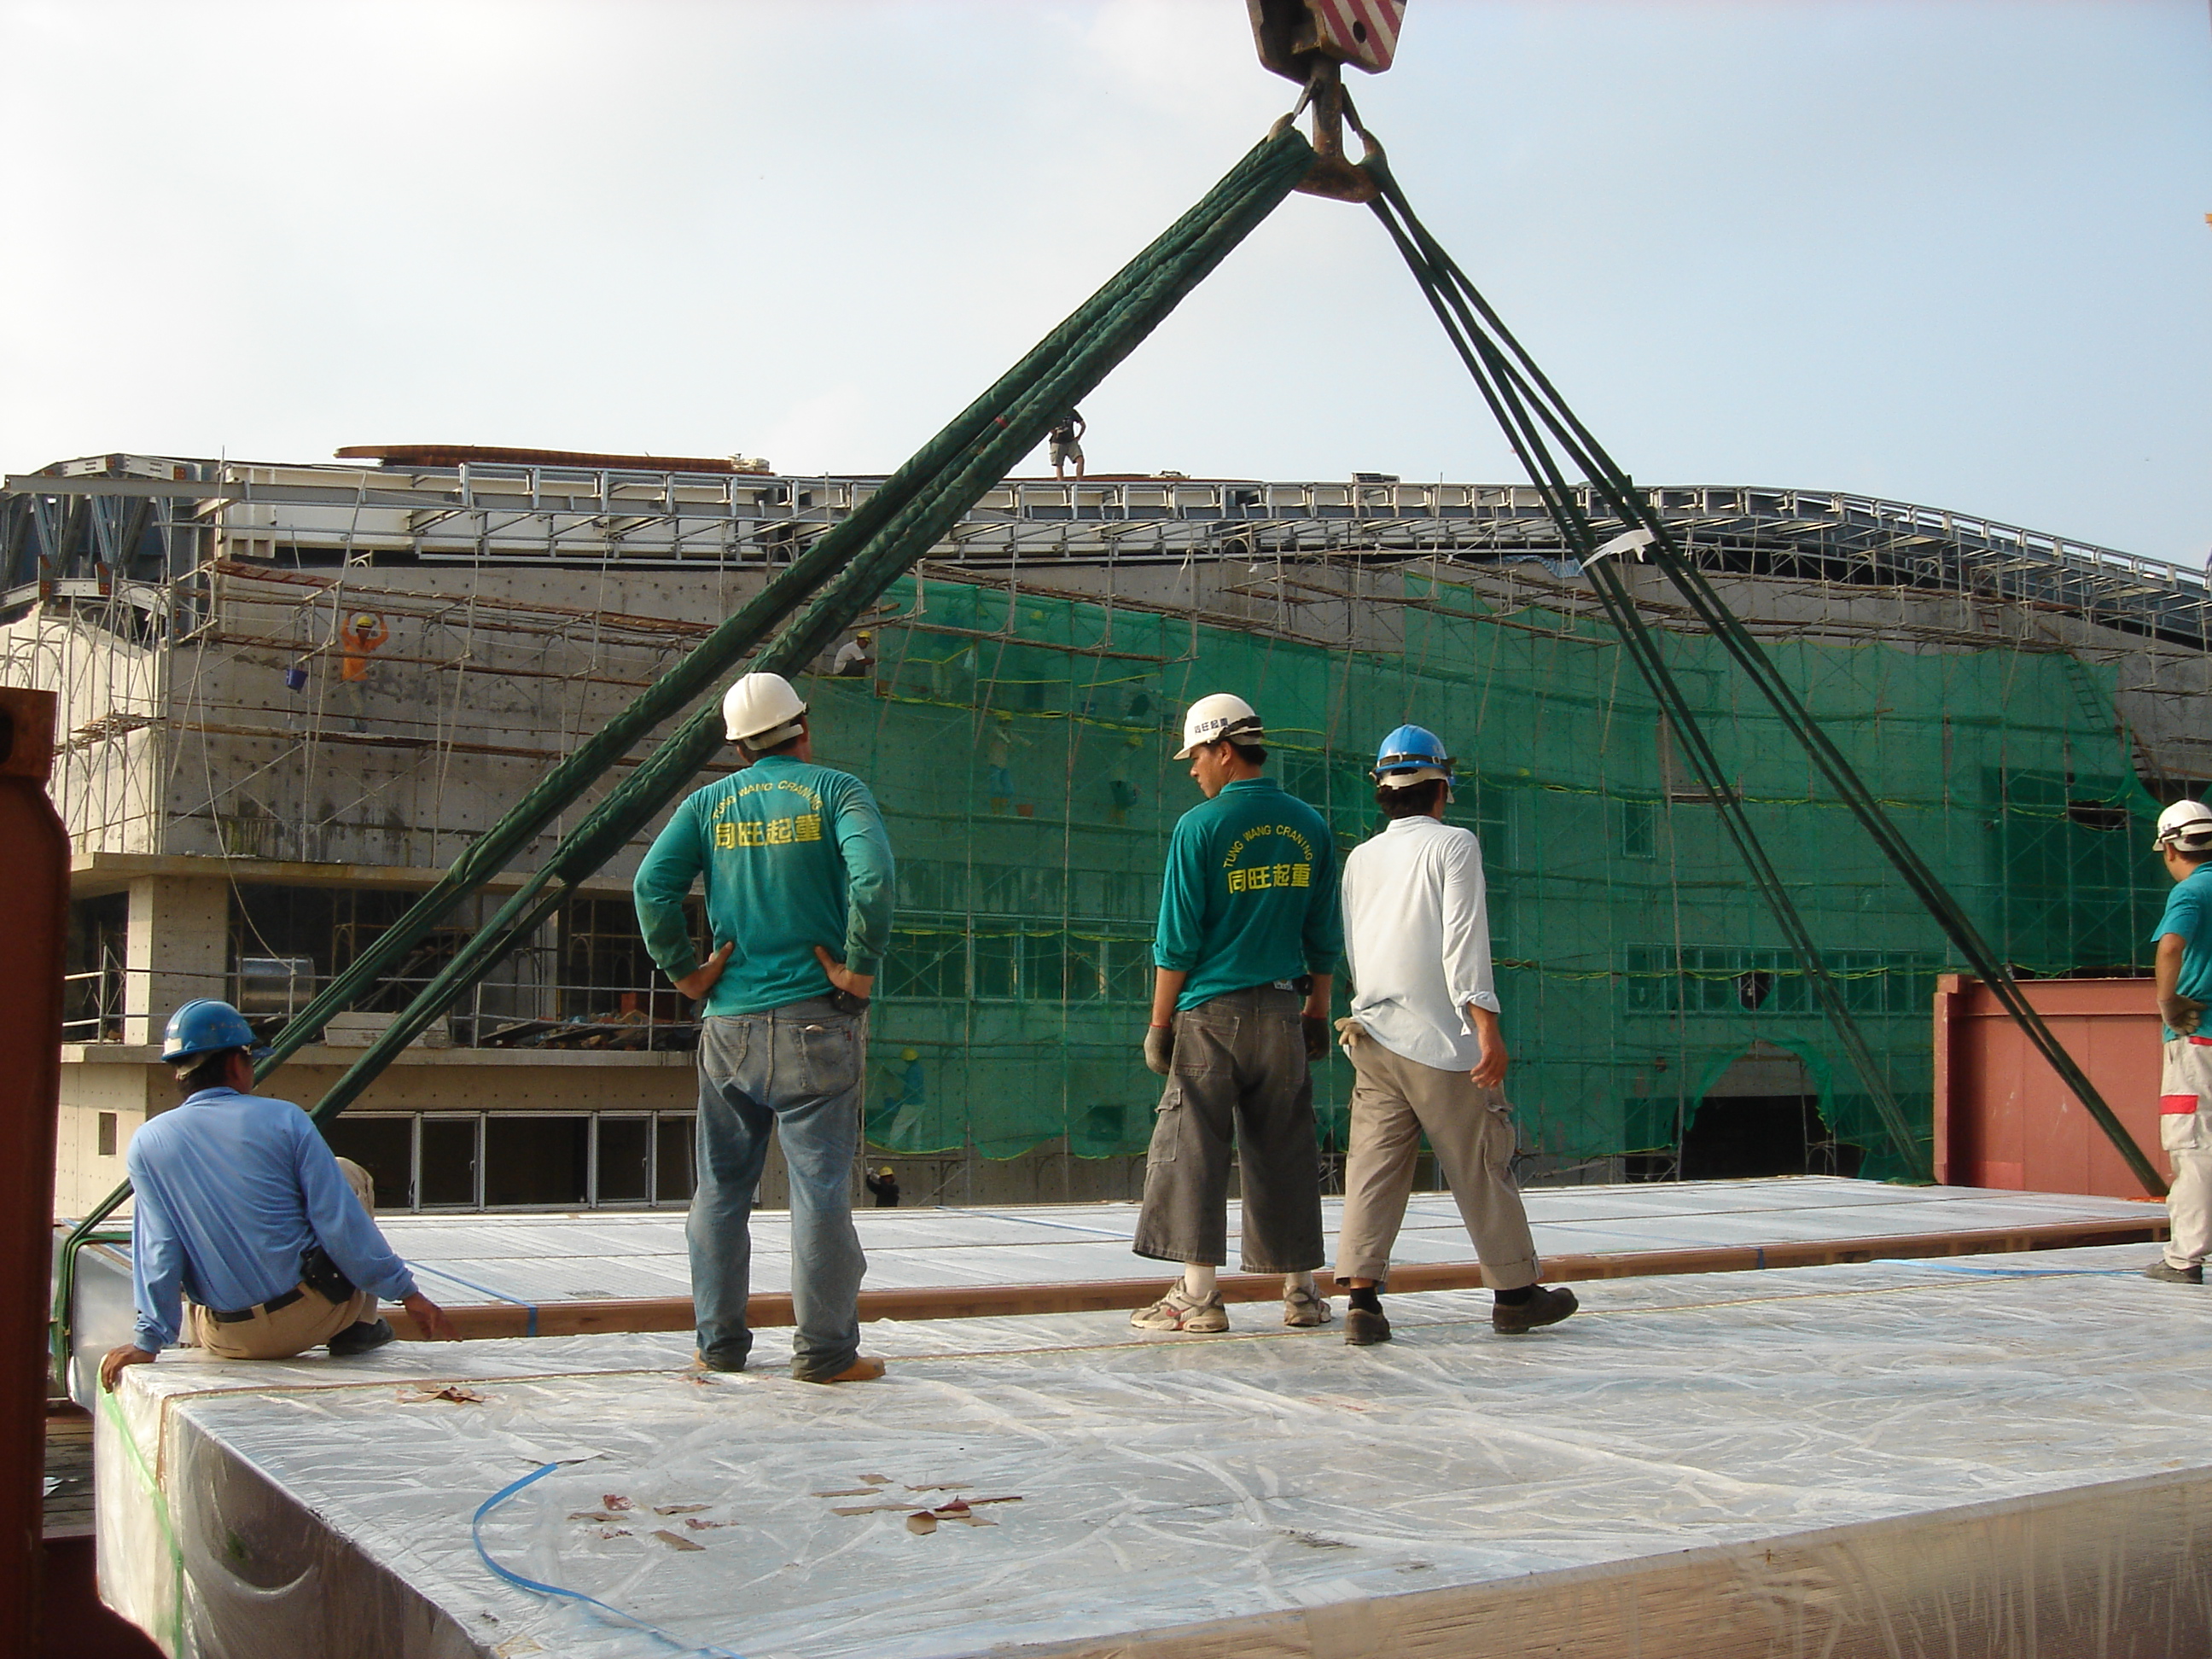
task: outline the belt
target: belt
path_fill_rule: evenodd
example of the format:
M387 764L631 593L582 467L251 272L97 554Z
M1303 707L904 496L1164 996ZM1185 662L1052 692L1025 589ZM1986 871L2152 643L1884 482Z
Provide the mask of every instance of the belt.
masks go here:
M259 1315L273 1313L301 1299L305 1292L301 1287L296 1287L280 1294L255 1307L235 1311L209 1309L205 1310L212 1320L218 1324L233 1324L249 1321Z

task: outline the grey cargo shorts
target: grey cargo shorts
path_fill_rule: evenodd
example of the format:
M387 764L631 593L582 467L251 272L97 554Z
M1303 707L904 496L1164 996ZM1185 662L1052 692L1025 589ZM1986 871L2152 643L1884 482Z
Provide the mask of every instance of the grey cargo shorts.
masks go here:
M1149 1151L1142 1206L1133 1247L1137 1255L1163 1261L1221 1266L1226 1260L1226 1200L1233 1142L1242 1178L1241 1268L1250 1273L1285 1273L1319 1268L1324 1261L1320 1171L1311 1079L1299 1020L1304 999L1294 991L1263 987L1224 994L1176 1016L1174 1054Z

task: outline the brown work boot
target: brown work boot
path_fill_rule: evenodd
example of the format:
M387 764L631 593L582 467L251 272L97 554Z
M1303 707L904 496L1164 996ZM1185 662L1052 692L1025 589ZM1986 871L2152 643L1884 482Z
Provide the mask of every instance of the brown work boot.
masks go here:
M1494 1302L1492 1322L1494 1330L1501 1334L1517 1334L1562 1321L1576 1311L1578 1303L1573 1292L1567 1288L1540 1285L1534 1286L1530 1299L1513 1306Z
M884 1376L886 1366L883 1359L863 1354L856 1357L852 1364L838 1373L828 1376L802 1377L797 1379L826 1385L847 1382L873 1381Z

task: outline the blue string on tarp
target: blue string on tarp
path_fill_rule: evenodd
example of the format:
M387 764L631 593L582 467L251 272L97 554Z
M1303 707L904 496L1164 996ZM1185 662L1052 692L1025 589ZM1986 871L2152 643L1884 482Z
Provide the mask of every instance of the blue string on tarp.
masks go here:
M506 1568L490 1556L482 1537L482 1525L492 1510L562 1466L558 1462L547 1463L491 1495L477 1510L471 1520L471 1536L477 1555L488 1569L501 1580L529 1591L586 1604L686 1654L714 1656L718 1659L742 1659L725 1647L694 1644L646 1620L583 1592L532 1579Z

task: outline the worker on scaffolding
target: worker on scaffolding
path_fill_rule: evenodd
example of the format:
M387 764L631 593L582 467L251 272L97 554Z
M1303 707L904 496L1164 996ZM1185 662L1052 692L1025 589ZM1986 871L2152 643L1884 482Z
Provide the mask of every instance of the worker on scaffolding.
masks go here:
M134 1195L131 1258L136 1322L132 1343L108 1352L100 1366L101 1384L111 1392L125 1368L149 1362L185 1332L204 1351L223 1359L283 1359L324 1345L334 1358L361 1354L392 1340L393 1328L376 1314L380 1296L403 1303L426 1336L455 1340L458 1334L440 1307L421 1294L407 1266L392 1250L374 1222L374 1182L362 1166L335 1157L309 1117L293 1103L255 1095L252 1029L231 1004L204 998L179 1006L167 1026L161 1059L174 1068L182 1103L148 1121L133 1137L125 1156Z
M374 655L389 638L389 628L380 616L363 611L350 616L341 638L339 685L343 712L355 732L365 730L366 696L370 682Z
M696 1185L687 1224L700 1363L711 1370L742 1371L749 1354L750 1218L772 1133L780 1134L790 1184L793 1376L823 1384L874 1379L884 1374L882 1361L860 1353L857 1297L866 1263L852 1218L851 1175L860 1146L866 1006L890 931L895 863L878 808L866 786L854 776L814 763L805 705L781 675L753 672L735 682L723 699L726 736L738 745L744 769L695 792L679 805L640 865L633 892L647 951L685 996L703 1000ZM702 878L713 951L700 963L684 907L687 893Z
M2167 1199L2170 1234L2160 1260L2144 1271L2147 1277L2162 1281L2202 1285L2205 1256L2212 1252L2212 1036L2202 1032L2202 1015L2212 998L2212 808L2192 799L2166 806L2157 821L2154 843L2175 884L2154 933L2154 985L2164 1030L2160 1109L2162 1142L2173 1175Z
M1443 823L1455 764L1433 732L1407 724L1383 738L1372 774L1386 828L1347 855L1342 886L1351 1012L1336 1028L1355 1070L1337 1276L1349 1289L1345 1340L1358 1346L1391 1339L1379 1297L1411 1189L1420 1139L1425 1134L1493 1291L1492 1328L1516 1334L1565 1319L1578 1305L1571 1291L1538 1285L1541 1269L1524 1207L1510 1173L1516 1138L1503 1085L1508 1065L1494 987L1480 846L1473 832Z
M872 671L877 660L873 647L873 633L868 630L860 630L836 652L832 665L832 677L850 678L866 678Z
M1216 1273L1225 1260L1227 1188L1233 1139L1243 1190L1240 1255L1244 1271L1282 1275L1285 1325L1319 1326L1332 1316L1312 1278L1325 1259L1310 1062L1327 1054L1329 986L1342 939L1333 834L1319 814L1261 774L1267 757L1261 720L1242 697L1217 693L1191 705L1180 751L1206 799L1182 816L1171 835L1154 948L1155 990L1144 1049L1147 1066L1168 1079L1158 1111L1133 1249L1139 1255L1184 1264L1182 1279L1130 1319L1138 1328L1203 1333L1228 1328Z

